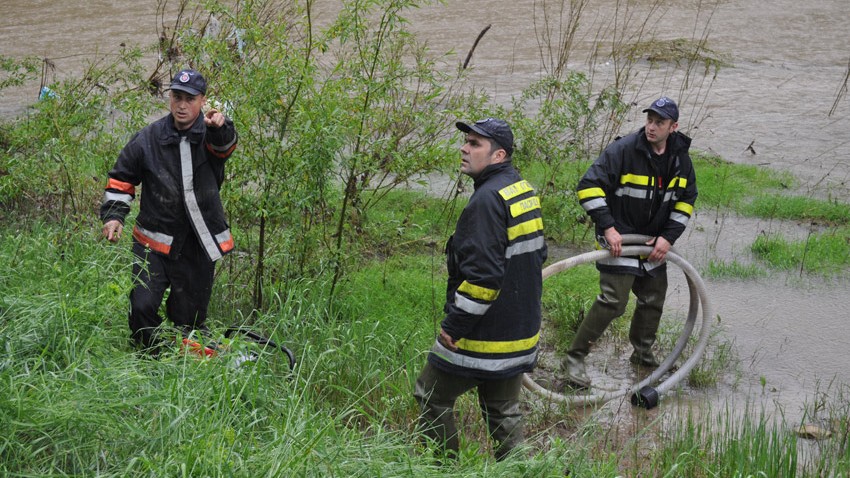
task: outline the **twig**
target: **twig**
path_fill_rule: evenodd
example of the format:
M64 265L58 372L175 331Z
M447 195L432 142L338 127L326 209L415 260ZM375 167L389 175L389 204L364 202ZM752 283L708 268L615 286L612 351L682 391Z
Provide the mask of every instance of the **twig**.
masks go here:
M487 31L491 28L492 24L488 24L478 35L475 41L470 49L462 66L462 69L465 70L470 62L475 49L481 39Z
M850 80L850 61L849 59L844 79L842 85L839 89L834 102L827 116L832 116L835 112L840 101L846 94L848 89L848 80Z

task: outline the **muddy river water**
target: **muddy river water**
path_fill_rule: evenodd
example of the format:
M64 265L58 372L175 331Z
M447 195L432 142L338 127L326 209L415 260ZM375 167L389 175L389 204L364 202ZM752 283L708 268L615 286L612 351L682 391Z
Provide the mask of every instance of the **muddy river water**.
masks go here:
M637 0L629 9L634 18L648 18L647 27L659 39L708 37L712 50L728 55L731 66L721 69L713 82L682 86L682 73L669 69L651 73L629 93L637 105L644 105L663 93L680 99L682 130L694 138L694 148L712 151L735 163L762 165L793 173L800 181L795 193L850 202L850 99L840 95L850 60L850 6L846 0L770 0L722 0L713 7L697 0L670 1L648 14L650 0ZM728 398L761 403L769 413L778 412L792 422L802 417L803 405L815 399L815 393L850 385L850 295L845 278L826 279L784 272L753 280L710 280L708 286L723 337L732 342L741 363L740 378L731 376L705 398L719 404ZM7 56L37 55L52 60L56 78L76 74L92 56L116 51L121 43L150 45L157 37L156 2L117 0L3 0L5 14L0 17L0 55ZM535 21L540 28L542 5L558 2L526 1L447 0L444 4L423 7L410 14L411 27L435 52L456 51L448 57L452 69L464 59L477 34L487 25L493 25L476 48L470 67L475 86L485 89L502 103L542 74ZM733 217L722 211L699 211L678 246L684 257L699 269L711 259L753 261L748 248L759 233L781 231L788 236L805 237L809 232L806 225ZM617 34L612 22L618 7L622 17L625 3L614 0L590 0L583 14L569 66L586 72L591 52ZM38 94L38 84L0 92L0 116L19 115ZM614 74L613 66L602 57L591 66L595 81L604 82ZM337 1L321 0L314 2L320 13L330 17L338 6ZM671 285L671 305L687 299L684 283ZM637 107L622 132L638 128L643 120Z

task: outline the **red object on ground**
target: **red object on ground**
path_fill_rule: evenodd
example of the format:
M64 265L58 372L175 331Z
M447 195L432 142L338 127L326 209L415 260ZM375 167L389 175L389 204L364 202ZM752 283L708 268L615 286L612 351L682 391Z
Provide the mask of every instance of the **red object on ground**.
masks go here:
M181 351L193 353L203 358L216 356L216 351L209 347L204 346L200 343L196 341L187 338L183 338L182 341Z

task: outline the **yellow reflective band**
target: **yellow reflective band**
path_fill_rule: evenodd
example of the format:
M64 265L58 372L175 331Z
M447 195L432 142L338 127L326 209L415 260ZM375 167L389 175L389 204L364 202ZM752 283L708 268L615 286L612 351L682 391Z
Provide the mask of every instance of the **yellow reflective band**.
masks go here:
M540 209L540 200L536 195L530 198L511 205L510 208L510 212L512 217L516 217L528 212L536 209Z
M605 193L602 188L595 187L593 188L589 188L581 190L577 192L579 200L585 199L589 197L606 197Z
M674 184L676 184L680 187L685 188L687 185L687 179L682 177L675 177L671 183L670 185L672 188Z
M533 190L532 186L525 180L523 180L508 186L500 190L499 193L506 201L511 199L515 197Z
M639 175L631 174L626 174L621 177L621 184L633 184L645 186L650 185L651 178L648 176Z
M484 341L465 339L460 339L457 343L458 348L467 351L482 353L508 353L519 352L532 349L538 343L539 339L539 332L532 337L525 339L513 341Z
M536 218L531 220L523 222L515 226L509 227L507 231L509 242L520 236L543 230L543 223L542 218Z
M468 296L472 298L491 302L497 298L499 294L498 290L483 287L472 284L464 280L456 291L465 293Z
M694 208L693 205L683 202L677 202L674 207L674 211L675 210L682 212L691 216Z

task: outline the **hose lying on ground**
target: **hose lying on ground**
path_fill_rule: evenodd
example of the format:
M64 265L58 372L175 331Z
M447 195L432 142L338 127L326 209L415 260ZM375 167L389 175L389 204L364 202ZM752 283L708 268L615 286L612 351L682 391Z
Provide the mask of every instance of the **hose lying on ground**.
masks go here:
M629 394L632 404L650 409L656 406L660 396L669 391L688 375L702 357L710 337L713 310L708 299L705 284L695 268L680 256L675 250L671 249L668 253L666 260L680 267L685 274L690 291L690 305L686 321L681 334L671 352L655 371L643 380L627 389L612 392L608 391L592 393L592 388L586 395L565 395L546 389L538 384L526 373L523 378L523 385L535 394L552 401L574 405L601 403ZM610 256L609 250L597 250L569 258L550 265L543 270L543 279L578 265L597 261ZM653 388L652 385L668 372L683 351L694 329L700 305L703 311L699 331L699 337L691 357L673 374ZM623 235L623 243L622 256L650 255L652 247L645 245L652 237L638 235Z

